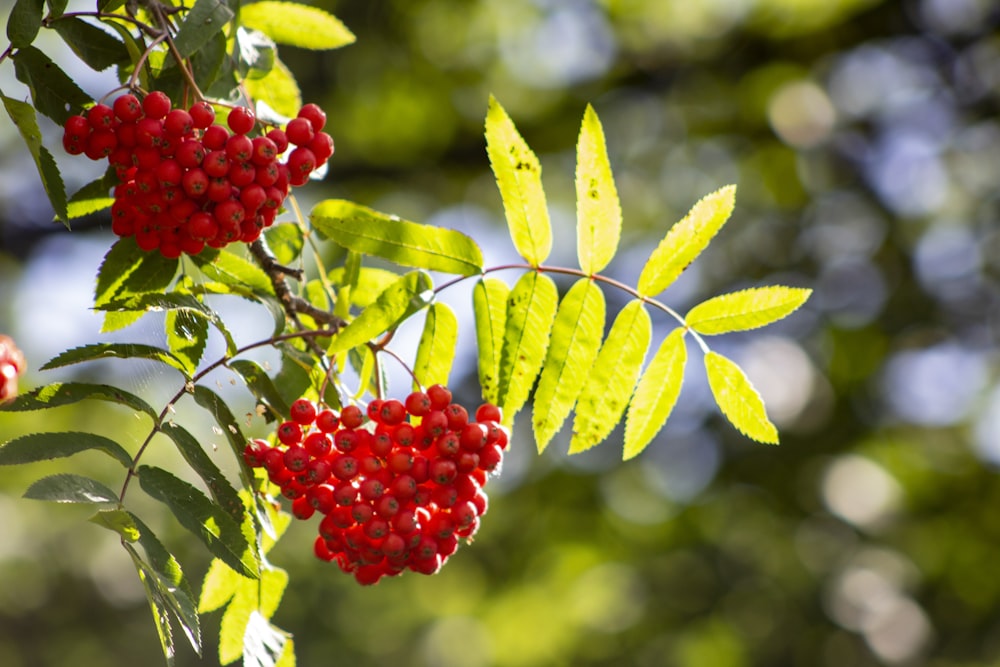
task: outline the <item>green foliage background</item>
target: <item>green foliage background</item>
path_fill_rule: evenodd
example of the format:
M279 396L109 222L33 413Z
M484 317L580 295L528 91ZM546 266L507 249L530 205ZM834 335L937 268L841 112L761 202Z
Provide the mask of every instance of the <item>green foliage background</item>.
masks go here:
M275 623L294 632L300 664L480 666L485 665L917 665L977 667L1000 663L997 484L996 372L998 135L998 18L987 2L751 0L743 3L630 0L585 3L518 0L322 2L359 36L356 45L330 53L281 50L307 96L327 109L338 150L316 198L343 197L413 220L461 222L474 234L505 236L482 138L482 119L489 93L497 94L542 162L560 248L572 248L573 150L583 108L592 102L603 122L626 221L622 252L635 248L636 265L698 198L726 183L740 184L735 217L667 301L688 306L707 296L755 284L809 284L817 289L808 306L743 354L763 359L757 377L783 435L778 449L752 444L700 404L707 389L686 385L679 414L646 452L623 465L615 441L568 460L566 431L538 458L523 417L506 474L491 488L491 507L472 548L464 548L433 578L406 576L366 590L311 556L311 530L296 525L270 556L292 576ZM34 503L19 497L45 467L5 468L0 489L0 665L157 665L162 657L133 568L111 535L85 524L87 509ZM25 224L24 191L5 189L0 266L0 329L29 338L27 309L52 308L45 299L28 304L16 298L28 237L54 228L43 211L37 229ZM128 432L137 424L121 409L86 406L4 420L20 433L56 429ZM165 515L154 530L172 545L195 583L208 565L203 550ZM704 461L718 461L709 485L689 497L681 482ZM470 403L478 397L474 364L452 374ZM108 464L95 454L82 454L79 472L101 478ZM4 153L3 169L23 169L30 155ZM215 655L209 618L205 664ZM21 386L51 381L30 371ZM188 650L177 664L200 664ZM800 393L782 398L782 385Z

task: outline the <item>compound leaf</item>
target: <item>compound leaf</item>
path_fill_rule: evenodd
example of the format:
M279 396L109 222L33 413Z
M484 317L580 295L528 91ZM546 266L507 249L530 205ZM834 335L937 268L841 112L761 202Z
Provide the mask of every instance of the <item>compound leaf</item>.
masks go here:
M501 280L493 278L484 278L476 284L473 291L473 304L478 354L477 359L478 374L483 400L498 405L499 377L499 368L507 315L507 301L510 291L509 287Z
M413 371L417 382L425 387L435 384L447 384L455 354L458 334L458 321L452 309L445 304L439 302L431 305L428 309L424 326L417 350Z
M602 126L594 109L588 104L583 120L577 146L576 186L577 208L577 251L581 269L590 276L604 269L612 259L618 247L622 222L622 213L619 199L610 165Z
M580 278L560 302L553 327L551 340L534 399L533 424L538 451L542 452L567 418L575 403L597 356L604 331L606 306L603 291L589 278Z
M204 578L198 605L198 613L205 613L211 612L221 608L230 601L238 588L241 576L235 571L219 559L214 558Z
M65 503L90 503L101 504L110 503L117 504L119 499L116 493L103 484L90 478L74 474L57 474L40 479L32 484L24 493L25 498Z
M498 399L505 425L511 425L515 414L524 404L543 364L548 346L558 302L558 291L551 278L536 271L529 271L520 278L509 294L503 344L500 357Z
M98 450L118 461L127 469L132 463L132 458L121 445L103 436L84 432L51 432L30 434L15 438L0 446L0 465L14 465L68 457L87 450Z
M687 355L684 339L685 332L684 328L676 328L664 339L647 368L640 378L626 416L623 460L631 459L645 449L670 416L681 391Z
M552 237L551 225L541 180L541 166L536 156L518 132L511 119L496 99L491 95L485 124L488 156L499 188L511 237L517 251L534 267L545 261L551 251Z
M572 454L586 451L606 438L620 421L632 395L651 337L651 320L641 301L635 300L625 306L616 318L580 394L576 408L569 451Z
M684 218L671 227L664 238L653 252L641 272L638 283L638 292L645 296L654 296L665 290L704 249L729 218L735 204L735 186L731 185L722 188L704 197L695 204Z
M801 306L810 296L812 290L779 286L769 286L748 289L711 298L693 307L685 317L686 325L701 334L709 335L754 329L782 319Z
M751 439L768 444L778 444L778 433L772 422L768 419L763 401L741 368L733 361L717 353L711 351L706 354L704 359L709 385L719 408L736 429Z
M314 227L322 234L349 250L384 258L401 265L469 276L480 272L483 265L482 251L471 238L457 231L403 220L345 200L325 200L312 209L310 217Z
M280 2L268 0L244 5L241 10L240 20L246 27L257 30L267 35L277 43L295 46L300 48L318 50L335 49L353 43L356 38L341 21L329 13L318 8L291 2Z

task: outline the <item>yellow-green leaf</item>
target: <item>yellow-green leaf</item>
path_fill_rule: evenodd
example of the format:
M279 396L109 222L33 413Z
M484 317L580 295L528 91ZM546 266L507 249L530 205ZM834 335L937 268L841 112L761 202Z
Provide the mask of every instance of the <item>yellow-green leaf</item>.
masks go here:
M546 260L551 250L552 240L551 226L541 179L541 166L536 156L518 132L512 121L500 104L491 95L486 122L487 152L500 192L511 237L516 249L531 265L537 266Z
M612 259L618 246L622 221L622 212L608 157L602 125L594 109L588 104L583 120L577 146L576 186L577 208L577 249L580 266L585 273L592 275L604 269Z
M280 114L290 117L295 117L302 105L302 97L300 89L292 73L282 61L276 59L273 66L267 74L260 78L248 78L243 82L249 95L254 99L260 102L264 102Z
M811 293L809 289L780 286L765 287L748 289L711 298L693 307L685 317L686 325L701 334L710 335L758 328L784 318L802 305L809 297Z
M516 413L524 404L544 361L558 302L558 291L551 278L534 270L523 274L511 291L507 301L507 313L503 345L500 358L498 404L502 409L504 424L510 426Z
M587 450L604 440L619 422L632 395L651 337L651 320L641 301L635 300L625 306L616 318L583 388L576 407L569 453L573 454Z
M328 353L335 354L363 344L381 335L426 305L431 296L432 283L430 278L424 271L413 271L402 276L382 292L375 302L367 307L332 340Z
M511 289L502 281L494 278L486 278L477 283L473 292L473 303L478 353L477 359L478 373L483 400L498 405L499 371L501 352L503 344L507 313L507 300Z
M352 32L336 17L318 8L291 2L264 1L242 5L240 19L245 27L258 30L267 35L277 43L290 45L306 49L318 50L335 49L353 43L356 39Z
M534 398L533 425L538 452L542 452L568 416L581 391L599 351L605 323L605 300L602 290L589 278L583 278L576 282L560 303L552 330L552 338Z
M640 378L626 416L625 437L623 459L628 460L639 454L652 440L670 416L681 391L687 355L684 339L685 332L684 328L676 328L664 339L647 368Z
M638 283L638 291L645 296L654 296L666 289L707 246L711 240L728 219L735 205L735 186L730 184L704 197L695 204L684 218L675 224L653 252L642 270Z
M242 578L238 573L216 557L212 561L203 581L202 588L197 609L198 613L205 613L217 610L230 601L235 593Z
M458 331L458 321L453 311L446 304L438 302L431 305L428 309L424 327L418 347L414 367L415 380L425 387L435 384L447 385L449 375L455 355Z
M704 360L709 384L714 397L720 409L727 418L741 433L756 441L769 444L778 444L778 434L776 428L768 418L761 397L740 367L733 361L717 353L711 351L705 354Z
M288 581L288 575L286 571L276 568L262 569L260 581L254 581L240 577L234 595L222 617L220 633L219 658L221 664L225 665L235 661L243 656L245 631L254 613L260 614L263 618L268 619L273 615L283 594Z

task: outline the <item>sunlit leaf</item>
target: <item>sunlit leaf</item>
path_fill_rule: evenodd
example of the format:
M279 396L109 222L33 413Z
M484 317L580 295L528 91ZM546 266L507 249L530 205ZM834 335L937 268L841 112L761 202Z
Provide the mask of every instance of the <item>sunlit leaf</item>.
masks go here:
M463 275L475 275L481 271L483 264L482 252L471 238L457 231L403 220L348 201L331 199L319 203L309 215L313 226L321 233L347 249L384 258L402 265Z
M177 370L186 376L188 375L185 364L175 356L167 351L154 346L134 343L95 343L71 349L60 354L43 365L39 370L47 370L100 359L117 358L121 359L140 358L159 362Z
M139 472L140 485L149 495L167 505L178 520L184 527L201 540L213 555L223 560L246 577L257 578L259 565L252 546L236 521L219 506L213 503L199 490L165 470L150 466L143 466Z
M728 219L735 205L735 186L730 185L722 188L704 197L695 204L684 218L671 227L664 238L653 252L641 272L638 283L638 291L645 296L655 296L667 288L706 247Z
M248 287L255 293L274 295L273 285L265 272L255 264L231 252L220 250L215 252L206 251L192 256L192 260L205 275L212 279L228 284Z
M184 369L189 376L195 373L206 348L208 340L209 330L208 322L203 318L193 316L183 311L167 311L165 322L165 329L167 342L173 355L183 363Z
M731 360L717 353L710 351L705 356L704 360L710 387L714 397L720 409L727 418L741 433L756 441L769 444L778 444L778 431L768 418L762 399L741 368Z
M268 247L278 263L289 266L301 257L304 245L304 239L302 231L298 224L288 222L275 224L265 230L263 234Z
M243 644L243 653L244 667L276 667L284 652L289 635L272 624L260 612L253 610L250 615L246 627Z
M237 589L242 578L240 574L235 571L219 559L215 558L212 561L203 581L197 612L202 613L208 613L221 608L231 600Z
M119 499L116 493L103 484L90 478L74 474L58 474L42 478L31 485L24 493L25 498L63 503L92 503L99 504L108 503L117 504Z
M276 60L266 75L258 78L249 78L243 81L248 93L257 101L265 103L280 114L290 117L295 117L302 104L302 94L299 86L293 74L281 60Z
M684 328L676 328L665 338L639 380L626 416L623 460L631 459L645 449L669 418L679 396L683 382L687 353L684 338L685 332Z
M90 522L108 529L118 534L124 539L129 542L134 542L139 539L140 533L130 513L121 509L108 509L104 510L100 510L93 516L89 520Z
M503 344L500 355L498 401L502 410L504 423L511 426L515 414L524 404L543 364L548 346L558 301L558 291L553 281L548 276L536 271L529 271L522 275L509 294Z
M92 214L107 209L113 204L114 200L109 193L114 184L118 182L113 170L109 169L103 176L82 187L71 196L67 204L67 215L69 219L73 219Z
M511 238L518 252L533 266L539 266L550 254L552 242L552 233L545 196L541 180L541 164L518 132L512 121L496 99L491 96L486 121L487 152L500 192Z
M576 188L577 206L577 251L581 269L590 276L604 269L612 259L618 247L622 221L622 214L618 195L610 165L602 126L594 109L588 104L583 120L577 146Z
M428 308L425 323L418 346L413 370L417 381L425 387L435 384L448 384L448 378L455 354L458 332L458 321L453 311L446 304L438 302L433 304Z
M591 370L598 353L604 332L605 316L605 300L602 290L590 279L583 278L576 282L560 303L552 330L552 337L534 398L533 423L535 438L539 452L543 451L569 415Z
M769 286L744 290L711 298L693 307L685 317L686 324L698 333L708 335L753 329L767 325L785 317L798 308L809 298L812 290L779 286Z
M364 308L371 304L387 287L399 278L399 274L383 269L372 267L364 267L359 265L356 272L348 271L348 267L334 269L329 272L329 279L332 284L345 287L351 286L347 297L351 305ZM348 256L361 257L358 253L348 252ZM338 296L338 304L342 297Z
M260 582L241 579L222 617L220 633L219 658L221 664L225 665L235 661L244 656L246 637L252 617L256 614L266 620L273 614L282 596L288 580L288 575L284 570L268 568L262 571ZM259 658L259 654L251 653L254 659ZM257 631L257 626L253 625L252 630ZM275 658L281 654L279 650Z
M376 301L365 309L335 337L328 351L331 354L347 350L367 342L379 336L428 304L432 295L432 284L429 276L421 271L413 271L401 277L381 294Z
M223 0L196 0L190 11L186 13L185 17L174 40L175 45L182 56L189 56L194 53L221 31L234 15L227 5Z
M322 9L291 2L277 2L269 0L242 5L240 20L245 26L262 32L278 43L316 50L335 49L353 43L356 38L340 20Z
M0 404L0 411L20 412L44 409L72 404L86 399L101 400L116 403L127 407L136 413L144 413L156 420L157 416L151 406L137 396L113 386L87 383L53 383L19 395L12 400Z
M495 404L499 404L499 368L507 315L507 301L510 290L503 281L493 278L484 278L475 285L473 293L473 302L478 354L477 359L478 374L483 400Z
M651 320L641 301L635 300L628 304L619 312L588 376L577 402L569 451L572 455L586 450L603 441L620 421L634 390L651 337Z
M155 626L168 667L173 667L176 650L174 644L170 613L168 611L168 603L164 597L161 589L157 584L156 576L149 565L142 560L130 544L125 546L131 556L139 577L143 584L151 610Z
M122 446L106 437L91 433L90 432L63 432L36 433L20 436L0 445L0 465L16 465L33 462L68 457L87 450L101 451L121 463L126 469L132 465L132 458Z

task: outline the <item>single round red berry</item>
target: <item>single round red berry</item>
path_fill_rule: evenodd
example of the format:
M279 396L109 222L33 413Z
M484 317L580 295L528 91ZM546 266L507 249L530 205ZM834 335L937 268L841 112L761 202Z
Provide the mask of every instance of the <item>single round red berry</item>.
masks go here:
M297 146L305 146L313 139L315 132L312 123L307 119L299 117L292 120L286 126L285 132L289 142Z
M156 119L162 119L168 114L172 106L170 98L164 93L160 91L153 91L144 98L142 102L142 106L144 114L147 118Z
M255 119L254 115L249 109L242 107L237 107L230 111L227 118L227 124L232 131L237 134L246 134L252 130L255 124Z
M113 109L116 117L123 122L133 122L139 119L143 112L142 106L138 99L133 94L126 94L117 98L113 103Z
M302 425L312 424L315 419L317 412L315 406L309 399L301 398L294 401L290 407L290 416L293 421Z
M439 384L435 384L428 388L426 392L431 402L432 409L437 410L443 410L451 403L452 397L451 391Z
M279 441L286 445L290 446L298 444L302 439L303 434L301 426L295 422L287 421L281 424L277 430L277 434Z
M361 426L364 422L364 414L358 406L350 405L343 408L340 417L341 424L346 428L353 429Z
M90 126L95 130L108 130L112 129L115 123L115 115L112 108L103 104L98 104L87 110L87 119Z
M193 120L191 116L187 111L180 109L173 109L168 113L164 119L164 130L168 133L178 137L183 137L190 133L193 129Z
M314 431L305 437L303 444L306 450L314 457L320 458L325 456L331 451L333 443L329 435L318 431Z
M475 413L475 420L478 422L484 422L488 421L497 422L501 422L501 412L498 407L490 403L484 403L478 407Z

